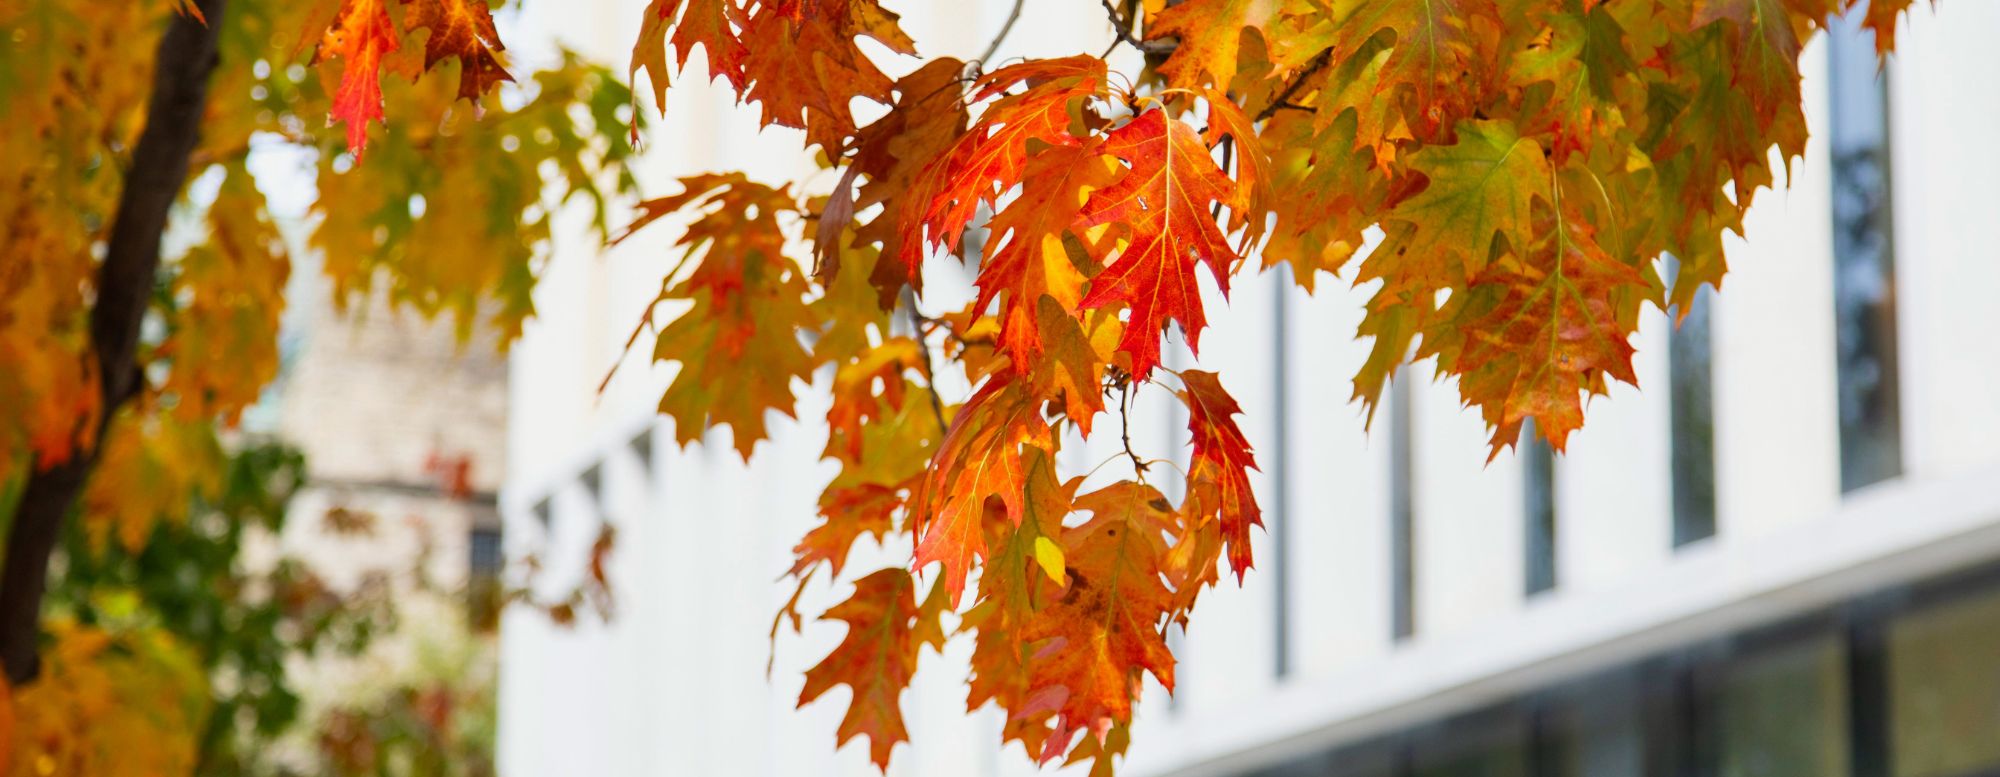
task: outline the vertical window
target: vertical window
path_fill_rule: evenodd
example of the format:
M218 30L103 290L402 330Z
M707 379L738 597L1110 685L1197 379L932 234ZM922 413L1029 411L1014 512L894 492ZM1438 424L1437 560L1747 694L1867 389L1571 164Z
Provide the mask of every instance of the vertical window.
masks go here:
M1685 315L1669 336L1669 377L1672 540L1675 548L1716 534L1716 514L1711 327L1712 289L1702 288L1695 294ZM1670 255L1667 270L1668 277L1675 276L1677 264ZM1670 315L1679 316L1677 308Z
M1831 121L1827 134L1833 171L1833 232L1841 476L1842 490L1853 490L1900 474L1901 468L1892 218L1886 88L1870 34L1859 27L1859 13L1833 21L1828 31L1830 73Z
M502 535L500 530L492 528L475 528L470 532L469 543L469 573L474 580L498 575L503 565L502 544Z
M1412 394L1407 367L1399 369L1391 381L1389 403L1391 432L1390 461L1391 496L1390 500L1391 590L1392 637L1398 640L1410 638L1415 632L1413 507Z
M1557 583L1555 540L1556 522L1554 494L1554 452L1531 420L1524 425L1518 447L1523 473L1525 532L1525 594L1532 595L1552 589Z
M475 628L484 630L498 628L499 612L506 606L501 577L504 561L501 532L498 528L479 527L471 530L468 540L469 573L466 588L466 603L468 619Z

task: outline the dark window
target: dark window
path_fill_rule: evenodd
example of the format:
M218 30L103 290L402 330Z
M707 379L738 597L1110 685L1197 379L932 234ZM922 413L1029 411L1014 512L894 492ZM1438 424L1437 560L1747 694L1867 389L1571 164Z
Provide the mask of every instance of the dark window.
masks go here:
M1889 724L1887 740L1892 777L1989 777L2000 774L2000 586L1938 604L1890 621L1886 637Z
M1781 646L1729 661L1720 668L1715 700L1715 730L1718 734L1721 777L1839 777L1850 774L1848 737L1846 652L1844 642L1831 633Z
M1548 694L1535 714L1532 752L1535 777L1645 777L1639 672L1626 670L1592 677L1563 686Z
M1390 501L1391 587L1392 636L1399 640L1412 636L1415 630L1413 505L1412 394L1407 368L1400 368L1392 379L1389 391L1389 404L1391 432L1390 463L1391 495Z
M1877 591L1838 606L1672 649L1639 661L1520 695L1484 710L1422 723L1359 745L1341 745L1243 774L1258 777L1965 777L2000 777L2000 600L2000 561L1938 579Z
M1675 548L1716 534L1716 509L1711 331L1712 289L1702 288L1693 297L1685 316L1671 332L1669 347L1669 376L1672 539ZM1668 277L1673 277L1675 261L1668 257ZM1680 315L1677 308L1670 315Z
M1529 716L1518 706L1508 705L1463 716L1431 728L1416 735L1413 747L1412 777L1529 777Z
M471 531L469 541L469 566L471 577L478 578L498 575L503 565L502 533L496 529L475 528Z
M1830 73L1831 117L1828 137L1833 173L1833 235L1841 473L1843 491L1859 488L1900 474L1901 460L1892 218L1886 87L1870 34L1858 26L1859 13L1833 22L1828 33Z
M1556 518L1554 487L1554 452L1530 420L1523 428L1518 446L1523 472L1525 531L1525 592L1531 595L1555 588L1557 579L1555 540Z

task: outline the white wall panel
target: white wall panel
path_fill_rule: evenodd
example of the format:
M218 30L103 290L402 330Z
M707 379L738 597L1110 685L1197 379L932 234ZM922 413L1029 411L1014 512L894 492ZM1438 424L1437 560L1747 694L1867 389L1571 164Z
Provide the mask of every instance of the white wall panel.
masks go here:
M1288 377L1290 385L1284 419L1289 428L1290 457L1266 466L1286 468L1290 491L1286 508L1289 517L1290 611L1294 673L1299 678L1317 677L1386 652L1390 646L1389 481L1390 424L1387 411L1379 414L1371 433L1362 404L1352 401L1352 377L1365 359L1370 343L1354 336L1369 292L1352 288L1345 280L1322 274L1312 297L1294 290L1289 298Z
M2000 27L2000 3L1959 2L1912 14L1899 40L1923 43L1902 46L1890 68L1891 141L1904 435L1906 472L1918 477L1942 477L2000 461L2000 344L1993 337L2000 329L2000 217L2000 146L1993 143L1994 127L2000 126L2000 89L1992 88L1991 75L2000 72L2000 49L1990 38Z
M1791 188L1761 193L1745 220L1746 236L1724 238L1731 270L1715 300L1714 347L1718 534L1722 543L1755 537L1827 512L1836 505L1840 494L1832 288L1830 170L1824 142L1810 141L1804 159L1793 163ZM1826 115L1825 44L1817 39L1803 54L1807 123L1818 127Z
M1593 398L1586 407L1585 426L1570 436L1567 453L1558 456L1555 474L1557 587L1562 590L1602 588L1647 572L1668 560L1672 541L1670 439L1669 334L1673 324L1667 315L1650 307L1642 314L1640 331L1632 340L1638 387L1613 381L1609 396Z

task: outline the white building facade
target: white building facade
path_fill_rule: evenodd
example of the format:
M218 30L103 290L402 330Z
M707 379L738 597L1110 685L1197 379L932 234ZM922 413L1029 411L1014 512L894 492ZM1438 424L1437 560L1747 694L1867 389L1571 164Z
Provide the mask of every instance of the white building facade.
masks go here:
M1879 79L1870 42L1850 35L1818 39L1805 52L1805 100L1814 136L1787 189L1763 195L1729 250L1731 274L1678 331L1654 310L1635 339L1642 391L1621 385L1592 403L1565 456L1527 445L1487 465L1483 424L1421 363L1406 370L1371 432L1347 395L1367 344L1352 338L1366 293L1329 280L1310 298L1273 275L1240 278L1226 307L1216 298L1199 366L1223 374L1263 468L1255 485L1268 522L1250 578L1205 595L1187 635L1176 635L1180 686L1171 700L1155 686L1145 697L1122 774L1294 777L1456 775L1987 777L2000 774L2000 340L2000 146L1990 139L2000 120L2000 3L1946 0L1905 21L1896 57ZM551 589L575 580L603 523L617 527L615 619L558 629L533 612L510 612L502 626L500 767L503 775L858 775L875 773L861 745L833 748L845 692L795 711L801 673L840 639L838 623L766 638L791 586L779 579L834 467L822 461L825 374L745 465L723 431L684 451L653 409L667 376L633 353L601 396L596 389L675 257L665 229L603 255L584 238L562 246L537 289L538 316L513 352L504 513L509 556L537 555ZM756 130L755 117L693 72L676 83L670 118L649 131L647 191L669 193L678 175L739 168L768 183L812 176L793 133ZM964 710L965 643L926 654L904 705L914 742L898 749L891 775L1014 775L1035 771L1019 750L998 749L999 713ZM1096 2L1032 0L1000 58L1098 52L1110 38ZM528 21L608 62L622 63L643 2L530 4ZM1013 4L891 3L927 52L976 56ZM1138 408L1134 445L1185 454L1184 425L1163 402ZM1066 448L1068 471L1086 470L1111 439ZM857 567L908 557L906 548L857 549ZM825 608L845 591L816 584L806 602Z

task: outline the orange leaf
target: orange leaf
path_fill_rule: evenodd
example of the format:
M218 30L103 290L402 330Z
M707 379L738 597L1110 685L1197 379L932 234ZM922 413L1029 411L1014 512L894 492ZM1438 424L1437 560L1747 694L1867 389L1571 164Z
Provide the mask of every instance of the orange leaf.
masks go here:
M1225 392L1216 374L1190 369L1181 374L1185 389L1180 395L1189 410L1189 427L1193 449L1188 474L1186 511L1191 521L1213 519L1219 521L1222 539L1239 582L1253 564L1250 527L1263 525L1248 473L1256 468L1250 444L1232 417L1242 412L1236 401Z
M1017 85L1028 84L1026 91L997 98L966 133L927 166L902 202L897 250L885 253L877 279L887 295L893 288L907 284L921 291L918 273L928 248L939 247L956 253L965 228L981 204L994 205L1000 195L1021 182L1031 140L1050 145L1077 145L1078 139L1069 132L1071 103L1101 94L1105 84L1107 66L1101 59L1082 55L1060 59L1032 60L998 70L977 80L974 101L990 100Z
M400 49L399 34L390 17L385 0L344 0L339 13L325 32L313 59L315 65L337 57L345 60L341 79L333 97L332 119L346 123L347 145L359 160L365 151L368 122L384 120L380 73L384 56Z
M912 566L919 569L933 562L941 563L944 584L956 609L970 569L989 554L980 523L988 497L1000 500L1010 524L1019 525L1025 512L1023 446L1053 451L1054 443L1050 428L1036 413L1037 405L1011 373L991 377L955 416L922 487L913 500L912 514L917 540Z
M900 697L914 675L921 646L925 643L942 644L942 632L936 621L941 611L935 591L921 609L915 598L915 582L906 570L888 567L856 581L854 594L825 613L820 619L847 621L848 635L827 657L807 672L798 704L802 708L836 685L847 684L853 692L837 734L842 745L857 735L869 736L871 759L885 771L895 743L909 741L900 706Z
M1062 753L1076 730L1104 736L1113 724L1129 723L1144 672L1150 672L1170 691L1174 684L1174 660L1162 632L1175 598L1162 579L1160 562L1166 551L1164 533L1174 525L1163 498L1151 487L1127 481L1078 498L1076 507L1094 514L1084 525L1064 530L1061 540L1068 566L1065 590L1021 628L1021 639L1032 648L1030 696L1047 689L1055 703L1057 728L1040 755L1045 762Z
M1206 324L1194 271L1197 261L1205 263L1226 296L1229 275L1239 258L1222 233L1209 207L1235 199L1236 185L1221 171L1194 130L1154 109L1109 133L1103 149L1130 165L1125 174L1110 186L1094 192L1085 208L1086 225L1118 223L1126 228L1128 242L1093 281L1081 304L1085 309L1115 304L1127 305L1130 313L1119 349L1131 355L1133 377L1143 381L1160 361L1160 335L1166 319L1179 321L1193 351Z
M1037 306L1045 294L1066 314L1077 310L1085 277L1072 263L1062 237L1079 224L1085 202L1093 190L1100 189L1116 179L1120 170L1114 159L1103 154L1101 141L1094 138L1076 144L1049 147L1027 159L1021 194L993 217L980 271L975 283L980 289L973 309L983 311L1004 291L1006 295L1000 314L1002 347L1018 362L1030 362L1041 350Z

